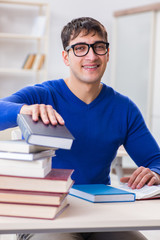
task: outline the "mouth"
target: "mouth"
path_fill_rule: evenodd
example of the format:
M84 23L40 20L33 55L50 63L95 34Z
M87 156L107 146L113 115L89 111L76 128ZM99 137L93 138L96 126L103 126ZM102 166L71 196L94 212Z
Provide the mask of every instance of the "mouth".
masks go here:
M83 65L82 67L87 70L93 70L97 69L100 65L96 64L94 65Z

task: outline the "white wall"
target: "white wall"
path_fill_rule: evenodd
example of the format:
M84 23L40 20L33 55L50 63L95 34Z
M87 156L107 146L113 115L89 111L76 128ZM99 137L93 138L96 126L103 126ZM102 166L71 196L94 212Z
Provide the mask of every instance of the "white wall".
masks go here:
M128 8L133 7L141 6L154 3L154 0L101 0L97 1L89 0L83 0L79 1L71 0L49 0L51 8L50 25L50 40L49 63L49 67L48 78L53 79L62 77L66 77L68 73L67 67L65 67L62 61L61 54L62 48L60 36L63 26L68 22L74 18L85 16L90 16L102 22L105 26L107 30L109 35L110 49L110 61L112 57L112 34L113 16L113 12L119 10ZM109 62L108 68L104 76L103 81L109 84L110 83L111 61ZM160 3L160 1L155 1Z

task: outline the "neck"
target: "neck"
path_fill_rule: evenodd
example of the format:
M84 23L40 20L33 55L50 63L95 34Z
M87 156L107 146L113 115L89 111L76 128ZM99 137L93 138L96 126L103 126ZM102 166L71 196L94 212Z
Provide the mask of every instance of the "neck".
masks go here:
M79 83L80 82L71 81L71 79L69 78L64 79L65 82L68 87L74 94L76 96L81 100L87 104L91 103L99 94L102 88L102 84L99 82L98 81L94 83L87 83L83 82Z

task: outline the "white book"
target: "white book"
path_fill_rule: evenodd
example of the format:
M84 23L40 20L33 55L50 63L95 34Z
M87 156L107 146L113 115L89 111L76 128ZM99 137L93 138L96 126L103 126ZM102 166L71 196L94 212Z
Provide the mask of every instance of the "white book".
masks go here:
M37 145L29 144L24 140L20 139L22 140L8 140L0 141L0 151L14 152L25 153L37 152L49 149L51 149L49 148ZM56 148L52 148L54 150L56 150Z
M150 186L146 185L140 189L131 189L127 184L123 184L119 186L119 188L124 190L127 191L134 193L135 193L136 197L136 200L149 199L160 198L160 185L156 185Z
M32 161L16 160L10 159L12 160L8 159L0 159L0 168L3 167L9 168L9 167L26 168L30 168L35 169L44 168L48 165L50 164L51 166L52 158L53 157L47 157L45 158L44 158Z
M28 167L27 168L14 166L10 167L0 166L0 175L9 175L13 176L28 177L35 177L44 178L51 170L51 164L49 163L46 167L37 169Z
M31 161L39 159L46 157L54 156L55 155L55 151L51 149L49 150L45 150L40 152L32 153L23 153L9 152L1 151L0 154L0 158L6 159L21 160Z

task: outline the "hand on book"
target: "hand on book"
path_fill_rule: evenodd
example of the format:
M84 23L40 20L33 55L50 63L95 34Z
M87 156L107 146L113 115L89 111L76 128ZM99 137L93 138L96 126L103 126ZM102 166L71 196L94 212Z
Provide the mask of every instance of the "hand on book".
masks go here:
M130 177L123 177L119 180L124 183L128 183L128 186L132 188L133 189L138 189L142 188L146 183L148 186L157 185L155 184L160 184L160 175L152 171L148 168L143 167L141 166L134 171Z
M47 124L52 123L50 124L55 125L59 124L64 125L64 121L62 117L55 111L51 105L39 104L35 104L33 105L23 105L20 111L21 114L25 114L32 115L33 122L34 121L38 121L39 117L40 117L44 124Z

